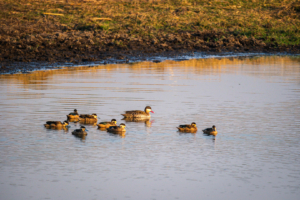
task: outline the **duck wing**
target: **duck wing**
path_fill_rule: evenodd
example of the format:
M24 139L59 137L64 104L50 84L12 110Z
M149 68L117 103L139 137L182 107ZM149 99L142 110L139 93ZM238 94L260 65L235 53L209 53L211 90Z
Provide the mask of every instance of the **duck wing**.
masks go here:
M48 121L45 123L49 125L53 124L58 125L59 124L63 124L59 121Z
M83 118L94 118L94 116L92 115L86 114L82 114L78 117Z
M131 111L126 111L125 114L130 114L134 115L139 114L147 114L143 111L139 110L133 110Z
M192 126L190 125L179 125L179 128L192 128Z
M131 111L126 111L125 114L121 114L126 118L139 118L148 116L150 115L146 113L146 112L138 110L133 110Z
M106 124L111 124L111 122L100 122L99 124L108 125Z
M201 131L206 132L210 132L214 130L211 128L207 128Z

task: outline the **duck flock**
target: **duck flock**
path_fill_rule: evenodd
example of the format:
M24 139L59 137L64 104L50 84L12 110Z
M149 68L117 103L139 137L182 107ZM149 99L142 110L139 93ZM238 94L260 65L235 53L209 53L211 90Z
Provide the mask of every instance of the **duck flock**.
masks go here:
M57 121L48 121L43 125L47 128L53 128L60 129L69 127L69 122L79 122L85 124L96 124L98 119L97 114L79 114L75 108L74 112L67 114L67 120L63 122ZM137 110L125 111L125 114L120 114L124 117L123 119L127 121L145 121L150 120L151 116L150 113L154 113L150 106L146 106L144 110L145 111ZM126 125L122 122L118 127L116 119L113 119L109 122L101 122L97 125L99 129L104 130L111 133L118 134L125 134L126 130ZM195 122L190 123L192 124L180 125L177 128L179 132L192 133L197 133L197 127ZM82 125L81 128L73 131L72 134L78 137L83 137L87 135L86 128ZM207 128L202 130L204 134L216 136L217 134L215 125L213 125L212 128Z

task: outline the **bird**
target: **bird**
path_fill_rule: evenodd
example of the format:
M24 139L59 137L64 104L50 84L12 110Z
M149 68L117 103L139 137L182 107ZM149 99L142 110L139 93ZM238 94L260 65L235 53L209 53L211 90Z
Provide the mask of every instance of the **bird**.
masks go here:
M83 114L79 115L79 121L83 123L96 123L97 121L97 114L94 113L90 115L88 114Z
M107 130L107 132L114 133L121 133L126 132L126 128L125 130L126 125L123 123L122 123L118 126L110 126Z
M61 122L59 121L47 121L46 124L43 125L47 128L54 127L56 128L65 127L69 125L68 121Z
M189 125L190 124L184 125L180 125L176 128L181 132L190 132L192 133L197 132L197 127L195 122L193 122Z
M215 124L214 126L213 124L212 128L207 128L203 130L202 130L204 134L206 134L216 136L218 132L217 132Z
M77 129L72 132L73 135L80 137L87 135L86 128L83 126L81 126L80 129Z
M111 122L99 122L101 123L97 124L98 128L102 129L105 128L109 128L111 126L116 126L117 124L117 123L116 119L112 119Z
M125 114L120 114L124 116L124 119L133 119L137 118L142 119L150 119L151 117L150 112L153 113L152 108L150 106L146 106L144 111L136 110L129 111L125 111Z
M74 109L74 112L72 112L67 115L67 119L70 120L78 119L79 117L79 113L78 115L77 109Z

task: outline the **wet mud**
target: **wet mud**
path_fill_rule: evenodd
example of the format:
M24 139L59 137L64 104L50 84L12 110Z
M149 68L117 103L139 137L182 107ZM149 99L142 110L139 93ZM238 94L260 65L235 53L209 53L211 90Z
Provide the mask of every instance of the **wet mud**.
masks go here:
M76 29L71 30L60 28L50 33L33 33L31 34L8 28L3 26L0 30L0 74L21 72L26 73L35 70L45 68L53 68L59 65L78 65L95 62L110 63L112 62L125 63L138 58L142 60L159 55L172 57L193 52L200 52L217 54L221 54L226 52L239 53L256 53L260 52L269 53L283 52L295 54L300 53L300 45L289 46L283 45L279 45L274 39L270 44L262 40L239 35L233 31L226 33L214 31L207 31L183 32L171 34L161 33L154 37L147 36L143 37L134 37L127 33L123 33L111 35L101 31L84 31ZM153 60L158 62L160 60Z

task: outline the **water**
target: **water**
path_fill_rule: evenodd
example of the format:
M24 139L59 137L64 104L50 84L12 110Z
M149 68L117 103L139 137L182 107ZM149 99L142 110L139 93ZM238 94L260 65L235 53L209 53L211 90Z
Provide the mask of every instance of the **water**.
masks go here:
M296 57L269 56L249 58L215 58L183 61L167 61L160 63L147 62L130 64L69 68L47 71L38 71L30 74L0 75L0 127L0 189L1 199L273 199L299 199L300 191L300 59ZM127 110L142 109L149 104L154 112L150 122L126 122L127 131L125 136L115 135L99 130L94 125L85 125L89 131L87 137L83 139L75 137L70 133L81 125L73 122L69 131L45 129L42 125L48 120L65 120L67 114L75 109L84 114L97 113L101 121L109 121L113 118L117 118L118 124L122 122L120 114ZM196 122L199 130L196 134L180 133L176 131L176 125ZM216 139L211 136L203 135L201 130L216 125L218 132Z

